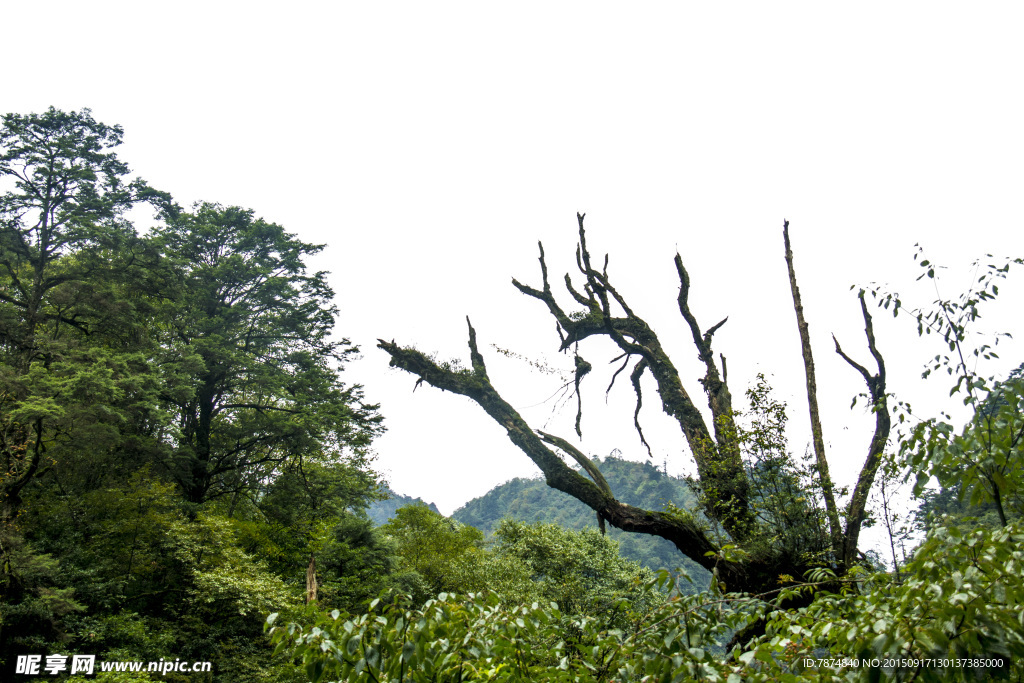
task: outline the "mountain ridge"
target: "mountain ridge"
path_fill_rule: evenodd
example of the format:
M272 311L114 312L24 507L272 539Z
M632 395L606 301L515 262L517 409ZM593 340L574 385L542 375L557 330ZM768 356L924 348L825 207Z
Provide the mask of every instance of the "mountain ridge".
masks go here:
M597 528L596 514L589 507L565 493L549 487L542 478L516 478L495 487L482 496L472 499L451 514L452 519L479 529L489 536L502 518L510 517L519 521L555 523L568 529ZM696 507L696 499L685 480L669 475L651 463L631 461L611 456L593 459L619 501L645 509L662 510L670 503L680 508L689 509ZM625 532L609 526L608 535L619 543L621 555L653 570L682 568L693 578L695 586L705 587L709 579L708 572L681 554L671 542L657 537Z
M392 518L398 508L417 503L425 505L436 513L441 514L433 502L428 503L420 498L397 493L386 486L382 492L388 496L382 500L375 501L367 507L366 513L376 527L384 524Z

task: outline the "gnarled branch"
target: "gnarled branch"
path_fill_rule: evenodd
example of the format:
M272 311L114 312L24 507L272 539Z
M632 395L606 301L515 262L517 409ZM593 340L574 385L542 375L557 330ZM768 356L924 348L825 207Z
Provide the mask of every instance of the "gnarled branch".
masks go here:
M649 457L653 457L652 450L644 435L639 422L639 415L642 405L642 393L640 383L641 378L648 365L646 359L641 359L634 368L630 377L636 398L636 404L634 412L634 426L643 444L647 449Z
M530 428L518 412L499 395L485 374L476 369L457 371L444 368L416 349L403 348L392 342L378 339L378 346L391 356L390 365L407 371L434 387L468 397L482 407L487 414L506 430L509 439L541 469L549 486L564 492L583 502L614 526L623 530L659 536L672 542L685 555L708 570L715 566L717 558L705 555L719 550L695 521L682 519L659 512L634 507L616 500L598 472L592 472L581 463L596 480L592 481L570 467L547 446L546 440L578 460L579 451L557 437L542 435ZM748 585L747 569L738 563L725 563L718 561L718 571L730 584L741 590ZM471 354L475 347L475 332L470 324Z

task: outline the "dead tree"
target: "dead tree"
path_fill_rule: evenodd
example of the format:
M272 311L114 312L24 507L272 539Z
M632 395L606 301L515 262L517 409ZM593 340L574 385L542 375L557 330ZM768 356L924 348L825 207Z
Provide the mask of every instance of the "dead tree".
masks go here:
M720 367L712 348L713 336L726 322L727 318L704 330L689 308L690 278L678 253L674 261L680 284L677 300L679 310L688 327L705 370L701 383L713 421L710 428L681 380L680 375L653 329L637 315L609 280L607 255L601 268L594 268L587 245L582 216L578 214L579 236L575 262L584 280L580 290L566 273L564 280L568 295L584 310L567 313L553 295L542 243L540 249L541 288L537 289L513 279L513 284L520 292L543 303L557 323L561 351L574 350L589 337L607 337L619 347L625 368L632 362L631 382L636 396L635 426L646 445L637 417L642 401L640 378L647 373L654 379L663 410L678 423L696 463L704 516L720 525L727 537L715 537L699 517L638 508L620 502L586 456L562 438L532 428L493 386L477 344L476 332L467 317L471 366L465 369L444 367L420 351L380 339L378 346L391 356L390 364L414 375L434 387L469 397L506 430L510 440L539 466L549 486L569 494L594 510L601 519L622 530L659 536L673 542L683 554L714 573L728 591L759 593L776 587L780 575L800 576L817 562L796 555L758 551L738 560L719 556L724 541L742 548L754 547L765 532L752 513L751 482L742 457L727 377L725 356L719 355ZM832 543L832 566L842 569L850 565L863 517L863 502L871 486L889 430L881 420L847 514L846 528L841 532L823 448L817 450L823 491L827 491L828 518L832 528L826 532ZM811 374L807 386L812 397L816 393L803 314L798 295L787 231L785 241L798 319L806 349L805 364ZM884 368L873 378L836 348L838 352L866 376L874 400L883 402L879 414L884 413ZM866 309L863 305L870 350L882 368ZM558 453L565 453L582 466L582 471L571 468Z

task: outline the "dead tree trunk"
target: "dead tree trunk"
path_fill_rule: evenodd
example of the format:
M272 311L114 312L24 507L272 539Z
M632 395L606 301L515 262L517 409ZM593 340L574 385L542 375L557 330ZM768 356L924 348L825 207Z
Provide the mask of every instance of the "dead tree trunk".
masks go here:
M562 438L532 429L492 385L472 325L468 324L471 368L461 370L444 367L415 349L378 339L378 346L391 356L390 364L417 376L419 381L470 398L505 429L511 441L540 467L549 485L583 502L609 523L623 530L659 536L673 542L684 555L715 573L728 591L758 593L776 588L780 574L799 576L812 567L812 560L773 550L762 541L771 535L753 515L751 484L743 461L723 357L720 371L712 347L713 336L727 318L703 331L689 307L690 278L678 253L674 260L680 283L677 302L706 370L701 382L714 423L711 430L681 381L679 373L652 328L638 316L610 282L607 255L600 270L593 266L586 242L582 215L578 215L579 239L575 262L583 278L582 290L577 288L568 274L563 278L569 295L582 309L567 313L554 298L542 243L540 247L541 289L537 289L513 280L513 285L523 293L544 303L556 322L561 351L576 350L586 338L605 336L618 346L626 367L633 362L631 379L638 405L633 419L640 437L644 439L637 417L642 399L640 379L647 372L654 379L664 412L677 422L696 461L704 515L723 527L729 538L713 538L697 517L641 509L620 502L586 456ZM839 545L846 551L855 548L864 506L851 504L846 529ZM756 550L741 560L722 558L719 553L724 542ZM877 453L866 464L856 491L870 489L877 463ZM559 451L573 458L594 480L589 479L563 461ZM839 527L834 501L829 515L833 538ZM823 481L829 481L823 448L821 452ZM877 355L868 317L869 348ZM842 563L838 546L834 564ZM798 321L803 321L797 296ZM795 277L791 267L791 281L795 289Z

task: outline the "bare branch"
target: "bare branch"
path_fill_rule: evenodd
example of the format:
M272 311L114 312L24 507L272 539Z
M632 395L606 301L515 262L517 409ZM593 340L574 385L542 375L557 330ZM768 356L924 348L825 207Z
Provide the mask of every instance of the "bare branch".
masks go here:
M718 447L717 464L722 480L730 483L727 494L734 502L727 504L740 510L739 517L733 516L734 529L727 529L732 534L742 533L738 527L750 524L747 502L749 484L745 476L738 443L734 436L737 432L731 400L731 394L725 381L720 375L714 359L711 343L713 335L729 318L724 319L702 335L697 321L689 307L690 278L682 262L681 256L677 253L674 260L680 284L677 300L680 313L689 326L694 343L698 350L699 359L704 363L706 370L705 377L699 380L705 390L713 417L716 442ZM699 470L702 480L706 475Z
M630 354L624 353L609 361L613 363L620 359L624 359L622 365L614 373L606 390L606 402L615 381L619 374L627 367L630 360Z
M585 275L592 270L589 259L589 255L586 244L586 240L584 226L584 222L585 214L577 213L578 225L580 239L577 252L577 259L578 265L585 266L580 268ZM582 264L580 264L580 256L582 253Z
M512 280L513 285L523 293L545 303L549 311L555 319L557 324L557 329L561 343L559 350L564 351L573 343L599 330L604 324L597 321L585 319L580 321L573 321L558 304L554 297L549 284L543 246L539 242L540 254L540 259L543 281L543 291L539 291L521 283L517 279ZM599 312L597 302L591 297L588 301L572 289L567 274L566 279L570 292L577 301L589 307L592 312Z
M550 288L544 250L542 242L538 240L539 253L540 251L539 261L541 266L543 287L546 293L550 293Z
M800 338L805 370L808 402L812 431L812 437L818 473L830 527L832 545L835 552L840 554L842 543L842 531L825 449L818 405L815 369L809 335L809 327L804 317L801 299L796 279L793 257L788 231L789 221L784 221L783 233L785 250L785 255ZM837 342L836 349L842 353Z
M572 297L580 304L593 311L599 310L596 303L592 298L585 298L575 290L570 277L568 273L566 273L564 279L566 287Z
M592 368L591 364L577 354L574 359L575 363L575 369L574 382L578 406L575 424L575 429L578 436L582 438L581 428L582 406L582 401L580 391L580 382L583 377L590 372Z
M879 382L884 385L885 381L885 369L884 360L881 354L877 349L873 330L872 319L867 308L863 292L859 296L862 313L865 321L865 331L868 342L869 349L876 362L878 369L877 377Z
M682 262L681 256L677 253L674 257L674 261L680 281L680 287L677 302L682 316L690 328L694 343L698 350L700 360L706 364L710 361L709 372L713 367L713 359L710 348L710 336L726 321L724 320L709 331L707 337L701 334L699 325L689 307L688 298L690 287L690 281L689 276Z
M525 294L542 301L546 303L550 311L562 327L568 329L565 323L570 323L569 319L565 312L560 308L555 300L550 287L544 251L542 242L538 242L539 252L540 252L539 261L541 266L542 276L543 290L539 291L528 286L522 284L513 278L512 282L515 287Z
M543 441L560 449L566 453L571 457L586 471L597 486L605 493L609 496L613 496L612 491L606 479L593 462L589 458L567 441L561 438L540 430L536 430L541 437Z
M618 325L617 323L624 322L636 328L640 325L647 326L642 320L633 316L624 320L611 317L610 304L606 295L601 291L602 304L601 319L604 324L604 332L627 354L636 354L648 359L653 358L654 352L642 343L627 340L622 331L627 325ZM635 341L639 335L631 332L631 336ZM652 337L653 332L648 329Z
M841 356L844 360L860 373L864 377L866 382L870 385L872 380L872 375L866 368L855 361L844 352L834 334L832 336L835 346L836 353Z
M728 317L727 317L710 328L703 336L703 341L706 347L710 350L711 342L712 338L715 332L720 328L728 321Z

